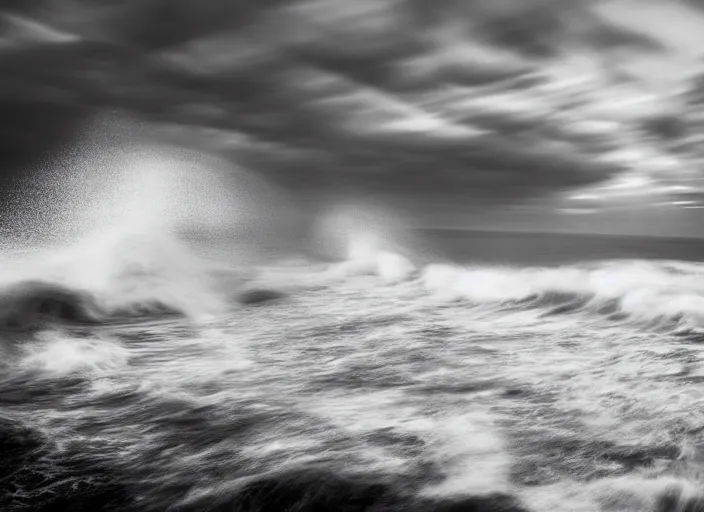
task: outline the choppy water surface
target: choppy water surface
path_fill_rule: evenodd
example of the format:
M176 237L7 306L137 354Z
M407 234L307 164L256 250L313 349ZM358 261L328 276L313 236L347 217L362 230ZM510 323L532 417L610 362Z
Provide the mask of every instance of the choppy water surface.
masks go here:
M701 486L703 460L704 382L704 267L696 263L624 261L537 268L432 265L418 269L402 256L377 252L335 266L291 259L255 269L216 267L194 257L177 240L136 238L85 256L4 265L2 372L0 380L0 510L193 511L218 510L261 511L669 511L704 508Z

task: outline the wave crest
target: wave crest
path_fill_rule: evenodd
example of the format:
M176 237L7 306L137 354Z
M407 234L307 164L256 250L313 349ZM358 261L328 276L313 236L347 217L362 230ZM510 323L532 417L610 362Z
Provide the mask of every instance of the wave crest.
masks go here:
M40 328L48 323L93 323L156 315L182 315L195 318L221 313L228 301L226 286L233 283L229 276L236 277L233 272L224 272L222 267L197 257L183 242L167 234L149 233L120 235L114 233L108 236L90 239L80 245L58 253L49 258L45 255L37 255L36 261L29 259L5 266L5 270L0 277L0 328L30 330Z
M85 323L97 321L102 316L93 296L86 292L72 289L60 285L47 282L30 280L16 283L0 290L0 326L5 329L21 330L36 328L41 326L48 322L58 322Z
M696 332L704 328L704 266L692 264L674 266L669 262L635 262L625 261L551 268L465 267L438 264L427 266L421 276L421 281L426 290L438 296L485 305L540 310L543 315L558 315L580 313L623 322L632 322L645 327L684 333Z

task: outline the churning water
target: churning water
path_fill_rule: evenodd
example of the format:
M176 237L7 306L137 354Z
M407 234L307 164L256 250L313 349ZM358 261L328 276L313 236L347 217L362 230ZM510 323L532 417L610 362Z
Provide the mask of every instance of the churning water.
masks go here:
M620 260L532 267L434 263L393 248L362 221L346 231L349 252L345 262L324 263L300 253L254 265L249 258L205 257L206 242L193 243L163 226L131 221L63 248L6 255L0 275L0 352L0 509L4 511L383 511L644 511L703 510L704 406L704 265L674 261ZM218 255L238 254L238 239L218 241Z

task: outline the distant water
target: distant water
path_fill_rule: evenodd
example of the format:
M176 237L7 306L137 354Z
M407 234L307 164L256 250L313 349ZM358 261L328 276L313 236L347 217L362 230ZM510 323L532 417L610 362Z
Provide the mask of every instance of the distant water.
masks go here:
M700 239L606 235L485 231L446 229L420 229L417 232L434 254L453 261L500 264L533 265L553 265L587 261L623 259L646 259L704 261L704 240Z
M251 262L223 258L238 251L236 239L208 251L204 238L194 246L162 231L95 239L63 251L6 256L0 271L0 511L268 511L410 511L557 512L701 510L704 505L701 479L704 474L704 348L704 265L691 262L699 248L690 242L541 235L482 234L434 231L418 243L430 251L402 255L366 237L349 240L349 259L338 263L318 263L287 248L288 256ZM433 255L449 263L419 264Z

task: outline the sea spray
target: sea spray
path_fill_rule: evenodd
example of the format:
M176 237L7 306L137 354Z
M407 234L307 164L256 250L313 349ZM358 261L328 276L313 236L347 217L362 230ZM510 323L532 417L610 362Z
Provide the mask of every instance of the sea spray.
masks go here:
M399 254L383 251L377 255L376 270L378 276L386 283L397 283L409 279L415 271L415 265L407 258Z
M2 360L0 438L13 467L0 475L0 509L12 511L55 507L76 510L112 503L117 511L261 509L450 511L666 510L699 507L701 497L685 472L702 470L695 444L682 459L683 438L696 440L702 424L702 351L688 337L697 326L704 293L702 265L667 262L604 262L545 267L434 264L416 271L424 263L381 214L349 223L333 221L340 246L332 280L328 263L299 261L294 265L270 262L241 274L236 265L201 257L172 215L182 203L155 192L169 180L167 165L132 203L129 217L108 207L100 233L78 224L84 239L5 262L0 273L6 309L38 313L34 330L0 332L3 348L13 342L14 352ZM81 303L91 318L78 321L60 308ZM223 254L238 251L238 237L220 239ZM627 492L615 480L626 475L643 477ZM266 291L248 301L244 290ZM440 304L432 298L439 294L454 300ZM213 243L207 232L197 244Z
M615 478L642 470L661 471L647 482L675 481L682 435L701 426L701 393L687 383L701 378L699 349L669 331L643 321L657 316L694 318L701 295L699 268L672 270L668 263L609 262L540 268L434 264L416 272L412 260L382 245L360 245L368 274L342 273L335 279L325 278L327 263L268 264L250 275L245 289L285 290L287 294L249 304L228 301L222 272L190 251L187 243L167 233L118 233L90 251L77 247L37 268L27 260L24 268L52 283L86 291L104 313L160 301L192 316L216 296L222 311L207 322L194 323L179 315L164 319L156 309L122 322L81 326L49 325L22 339L17 352L6 360L0 390L4 408L19 422L42 430L52 441L46 448L60 464L100 460L146 511L252 506L259 510L283 504L300 509L358 503L362 494L379 510L449 510L460 505L488 510L609 510L614 503L624 503L624 510L657 510L699 502L698 494L662 486L621 497ZM52 478L27 489L26 499L37 504L64 481L80 486L94 473L56 463ZM17 485L28 485L13 474L0 490L6 493ZM431 298L438 293L455 297L452 303L439 304ZM35 472L43 471L42 463L27 459ZM613 311L626 315L622 322L609 319ZM13 271L20 282L31 274Z
M0 290L0 303L4 305L1 317L4 328L37 329L46 321L77 323L92 323L131 317L165 314L182 314L194 319L221 313L225 310L228 297L236 291L223 287L225 276L219 267L194 255L186 245L173 236L158 231L133 234L121 231L97 235L82 243L46 254L44 258L34 257L12 264L12 273L3 275L4 286ZM241 282L240 275L236 270L230 270L228 283L235 287Z

